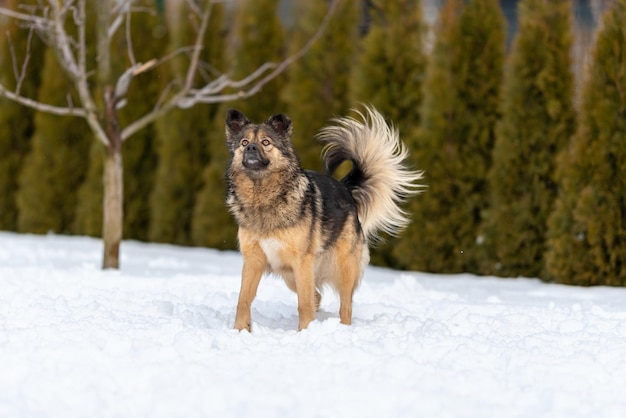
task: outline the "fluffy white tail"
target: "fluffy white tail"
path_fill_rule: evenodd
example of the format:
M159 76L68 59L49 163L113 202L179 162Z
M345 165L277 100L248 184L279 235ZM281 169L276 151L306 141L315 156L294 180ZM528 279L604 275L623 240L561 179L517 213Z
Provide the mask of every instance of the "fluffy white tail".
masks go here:
M408 152L395 129L387 124L383 116L374 107L365 107L365 113L355 111L360 119L345 117L334 119L334 125L323 127L317 138L327 143L323 153L326 170L330 175L344 160L351 160L353 169L341 180L348 188L356 201L359 219L365 235L368 240L379 238L380 232L385 232L393 236L410 223L409 214L400 207L406 198L419 192L422 186L416 182L422 178L422 171L411 171L405 164Z

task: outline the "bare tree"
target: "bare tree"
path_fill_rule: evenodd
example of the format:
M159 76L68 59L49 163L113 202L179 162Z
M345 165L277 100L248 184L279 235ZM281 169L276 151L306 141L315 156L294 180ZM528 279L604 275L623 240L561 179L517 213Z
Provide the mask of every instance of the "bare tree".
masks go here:
M123 196L122 143L139 130L176 108L189 108L198 103L219 103L245 98L256 94L265 85L308 51L314 42L321 36L337 6L338 0L332 0L329 4L328 12L315 33L299 51L278 63L267 62L242 79L234 80L226 73L200 86L193 85L200 67L200 53L202 49L202 40L207 28L213 5L227 0L186 0L198 15L200 23L195 44L181 49L163 57L156 57L144 63L135 62L131 42L127 47L131 65L118 75L112 71L111 49L113 36L120 30L129 31L131 14L135 0L97 0L97 54L96 67L92 69L87 61L86 20L85 6L87 0L40 0L40 7L16 10L0 7L0 14L20 21L28 28L39 34L55 52L58 62L70 79L78 94L79 104L68 103L65 107L41 102L36 98L24 96L18 87L14 90L8 90L0 83L0 95L39 111L61 116L73 116L85 119L94 135L106 148L104 171L103 239L104 243L103 268L119 268L119 253L122 236L123 220ZM163 92L154 109L126 126L120 126L117 110L125 101L129 86L135 76L152 69L176 55L187 53L190 57L183 84L178 86L169 85ZM15 74L19 86L29 59L27 54L23 63L14 63L15 68L22 68L21 74ZM103 100L97 100L95 92L102 92ZM73 27L72 35L66 28Z

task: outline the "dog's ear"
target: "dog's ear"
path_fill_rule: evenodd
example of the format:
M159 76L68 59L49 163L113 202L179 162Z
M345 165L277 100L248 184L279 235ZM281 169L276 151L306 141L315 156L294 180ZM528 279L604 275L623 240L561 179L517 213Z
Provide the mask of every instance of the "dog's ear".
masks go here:
M227 111L226 123L226 127L227 137L240 133L244 126L252 122L246 118L244 114L237 110L232 108Z
M292 122L290 118L283 114L277 114L268 118L265 124L271 127L278 134L289 138L292 134Z

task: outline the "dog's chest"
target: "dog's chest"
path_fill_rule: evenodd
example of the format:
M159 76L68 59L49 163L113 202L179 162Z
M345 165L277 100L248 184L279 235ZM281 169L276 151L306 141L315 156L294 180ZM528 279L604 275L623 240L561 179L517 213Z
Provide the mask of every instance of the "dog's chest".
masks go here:
M260 246L264 253L267 259L268 263L273 271L278 271L284 263L283 262L281 257L281 253L283 249L283 244L278 240L274 238L266 238L259 241Z

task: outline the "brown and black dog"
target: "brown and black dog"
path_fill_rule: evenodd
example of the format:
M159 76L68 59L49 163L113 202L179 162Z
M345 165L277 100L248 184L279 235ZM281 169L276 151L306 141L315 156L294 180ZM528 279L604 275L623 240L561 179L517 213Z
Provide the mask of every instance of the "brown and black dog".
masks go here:
M303 170L291 142L292 121L283 114L273 115L261 124L254 124L234 108L228 111L226 123L227 145L232 156L227 172L228 193L227 203L239 226L238 241L244 260L241 286L234 328L251 330L251 306L263 273L273 273L282 277L289 288L298 294L299 330L305 329L313 319L321 301L321 289L328 284L340 294L340 322L350 325L352 316L352 296L369 261L369 245L381 230L392 235L409 223L407 215L399 206L406 197L418 191L421 172L409 170L405 164L407 152L396 131L386 123L383 116L369 106L364 113L357 112L359 119L348 117L334 119L335 124L322 129L317 138L327 143L323 156L327 174ZM339 182L330 176L340 164L347 160L352 162L352 170Z

